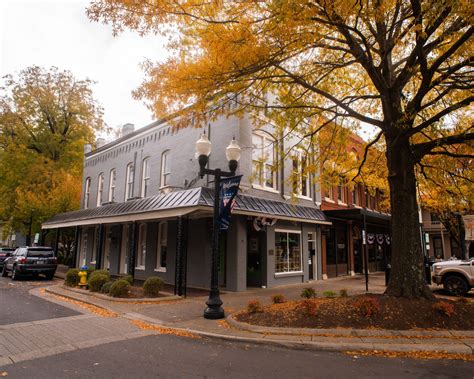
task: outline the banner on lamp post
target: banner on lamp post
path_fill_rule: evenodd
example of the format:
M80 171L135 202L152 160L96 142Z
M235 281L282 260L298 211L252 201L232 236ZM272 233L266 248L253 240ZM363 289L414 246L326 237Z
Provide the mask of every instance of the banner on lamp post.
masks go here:
M221 180L220 185L220 198L219 215L218 222L220 230L227 230L229 226L231 213L235 204L235 196L237 195L242 175L226 178Z

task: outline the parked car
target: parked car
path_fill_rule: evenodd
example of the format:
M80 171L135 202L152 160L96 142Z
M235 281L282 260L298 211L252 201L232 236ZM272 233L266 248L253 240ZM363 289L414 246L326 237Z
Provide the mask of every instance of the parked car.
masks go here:
M2 269L4 264L5 259L9 257L15 250L15 248L4 247L0 247L0 269Z
M454 295L461 296L466 294L470 289L474 287L474 258L467 260L452 260L434 263L433 266L433 274L432 278L434 283L444 286L445 290Z
M9 257L4 262L2 273L2 277L7 277L9 272L11 272L13 280L17 280L21 275L30 274L36 275L43 274L50 280L54 277L55 272L57 268L57 260L54 251L51 247L40 247L36 246L34 247L20 247Z

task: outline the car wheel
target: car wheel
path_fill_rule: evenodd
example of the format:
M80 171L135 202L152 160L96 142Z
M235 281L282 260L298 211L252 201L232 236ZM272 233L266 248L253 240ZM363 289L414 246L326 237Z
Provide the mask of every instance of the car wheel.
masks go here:
M19 272L18 274L17 269L15 265L13 268L11 279L14 280L18 280L19 278Z
M49 273L45 275L47 280L53 280L54 276L54 273Z
M457 296L462 296L468 292L469 291L469 287L465 280L461 277L456 275L449 275L451 276L447 276L444 280L444 289L450 293Z
M8 273L6 267L6 263L3 267L1 274L2 277L7 277L8 275Z

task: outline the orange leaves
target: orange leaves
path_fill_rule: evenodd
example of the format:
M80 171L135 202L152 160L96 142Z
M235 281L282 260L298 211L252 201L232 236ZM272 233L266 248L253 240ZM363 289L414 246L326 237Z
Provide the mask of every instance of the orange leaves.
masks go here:
M196 339L201 337L193 333L188 332L181 330L171 328L163 327L145 322L140 320L130 320L130 323L143 330L148 330L155 331L161 334L175 335L176 336L190 338L194 338Z
M431 351L433 352L424 351L398 352L394 351L363 350L359 351L347 351L343 353L356 357L359 356L376 356L388 358L409 358L413 359L434 360L445 360L443 359L451 360L474 361L474 355L466 354L460 354L448 353L440 351Z

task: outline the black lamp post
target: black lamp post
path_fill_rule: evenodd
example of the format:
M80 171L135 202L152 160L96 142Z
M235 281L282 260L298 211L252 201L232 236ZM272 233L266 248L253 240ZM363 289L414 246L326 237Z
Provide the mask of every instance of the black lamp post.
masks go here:
M211 287L209 297L206 303L207 307L204 311L204 318L209 319L223 319L225 316L220 297L218 282L219 254L219 226L218 222L220 201L220 181L222 177L229 177L234 176L237 168L241 150L234 138L226 149L226 156L229 163L229 171L223 171L219 168L215 169L210 169L206 168L212 148L212 144L204 132L196 143L196 153L200 168L199 174L202 179L206 175L214 175L214 203L213 224L212 247Z

